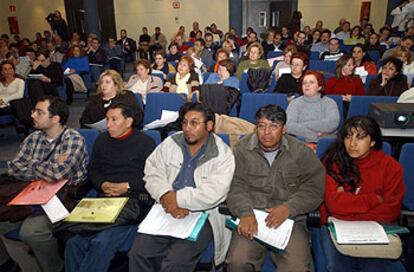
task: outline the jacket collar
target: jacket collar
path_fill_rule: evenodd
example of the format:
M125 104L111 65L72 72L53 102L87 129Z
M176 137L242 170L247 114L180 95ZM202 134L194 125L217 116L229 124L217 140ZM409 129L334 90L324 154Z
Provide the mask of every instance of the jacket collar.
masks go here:
M245 144L247 150L252 151L256 150L258 151L262 151L262 150L259 146L258 139L256 133L253 133L245 137L248 137L246 145ZM289 147L288 138L292 136L290 136L284 135L282 138L280 147L279 148L280 151L289 150Z
M219 154L218 148L215 140L214 133L210 132L208 137L204 154L201 156L197 164L197 166L198 166L218 156ZM184 155L185 147L183 143L185 141L183 133L181 132L182 133L177 133L172 136L171 136L174 141L181 149Z

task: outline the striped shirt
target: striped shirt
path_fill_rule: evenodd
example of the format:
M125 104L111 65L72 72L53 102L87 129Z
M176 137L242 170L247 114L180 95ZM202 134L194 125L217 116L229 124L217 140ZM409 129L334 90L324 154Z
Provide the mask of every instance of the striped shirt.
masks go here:
M69 184L77 184L86 180L87 174L88 155L84 138L75 130L71 128L66 128L63 133L60 143L57 143L58 137L52 140L48 139L46 133L40 130L32 133L23 141L15 158L8 162L8 174L19 179L27 181L41 179L48 181L56 181L64 179L69 179ZM59 162L59 155L66 155L66 159L62 162ZM48 160L45 160L52 151L54 150ZM55 149L53 148L58 144Z

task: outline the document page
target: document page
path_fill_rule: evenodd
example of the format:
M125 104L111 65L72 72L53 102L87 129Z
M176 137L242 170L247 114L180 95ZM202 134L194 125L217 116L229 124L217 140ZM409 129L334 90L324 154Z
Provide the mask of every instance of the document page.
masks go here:
M294 224L294 220L288 218L276 229L271 228L267 228L265 220L269 213L259 210L254 209L254 213L258 224L258 234L254 237L276 248L283 250L285 249L289 241ZM238 226L240 220L238 218L236 222Z
M330 218L330 222L332 222L335 228L336 236L338 244L388 244L389 240L385 231L383 227L378 223L374 221L351 221L341 220L331 217Z
M52 223L54 223L62 220L68 216L69 214L68 210L66 208L60 200L55 194L46 204L42 205L42 207L48 217Z
M145 218L141 223L138 228L138 232L147 234L154 235L170 236L182 239L187 239L191 234L202 214L201 212L192 212L184 218L180 219L176 219L169 214L165 212L161 204L155 203Z
M168 124L172 122L176 121L179 116L179 112L175 111L162 110L161 117L160 119L157 119L149 123L144 126L143 130L148 130L166 126Z

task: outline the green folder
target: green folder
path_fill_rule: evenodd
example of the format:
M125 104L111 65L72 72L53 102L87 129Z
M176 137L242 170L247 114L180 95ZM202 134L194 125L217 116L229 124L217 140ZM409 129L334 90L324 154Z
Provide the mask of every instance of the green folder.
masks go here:
M114 223L125 205L128 201L128 197L107 197L105 198L83 198L72 211L69 216L65 218L65 222L95 223Z
M386 224L382 224L380 223L383 227L387 235L398 234L403 234L410 233L409 229L403 226ZM328 223L328 226L330 231L333 235L333 237L334 237L336 241L337 239L335 227L333 223Z
M208 218L209 214L204 212L200 217L197 222L197 223L193 229L191 234L190 235L187 239L188 240L196 242L198 238L202 229Z

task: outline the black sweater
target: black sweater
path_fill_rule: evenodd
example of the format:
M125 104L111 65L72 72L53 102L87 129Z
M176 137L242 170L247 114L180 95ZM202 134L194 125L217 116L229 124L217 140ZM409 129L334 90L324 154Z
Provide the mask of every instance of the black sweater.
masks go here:
M35 69L30 70L30 74L42 74L51 79L50 83L54 85L55 86L59 86L63 84L63 72L60 64L55 62L51 62L50 66L44 67L40 65Z
M290 74L283 74L278 80L274 92L281 93L285 93L289 95L293 95L295 94L302 93L301 89L300 80L295 78Z
M101 186L103 182L108 181L116 183L128 182L131 189L131 197L137 197L138 193L146 192L143 181L145 161L155 148L155 144L152 138L141 132L134 129L131 135L124 139L111 138L108 132L100 134L96 140L94 145L90 163L88 167L89 177L95 189L102 195Z

